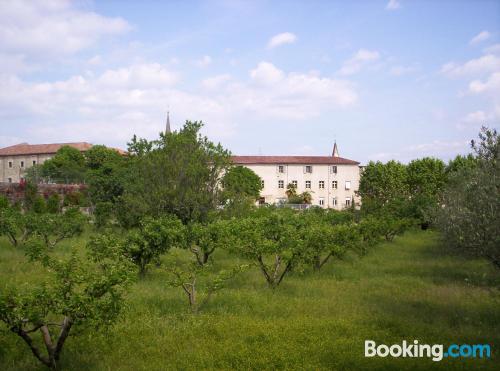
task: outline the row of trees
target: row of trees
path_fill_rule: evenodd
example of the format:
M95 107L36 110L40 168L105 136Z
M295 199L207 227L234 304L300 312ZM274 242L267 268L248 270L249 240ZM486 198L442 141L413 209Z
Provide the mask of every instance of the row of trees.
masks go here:
M451 247L488 259L496 266L500 267L500 143L497 131L483 127L479 135L479 142L471 141L472 153L466 156L458 156L446 164L441 160L433 158L416 159L406 165L393 160L386 163L370 162L364 170L361 178L359 192L362 198L362 214L388 214L398 218L404 217L417 218L424 229L433 224L442 232L444 242Z

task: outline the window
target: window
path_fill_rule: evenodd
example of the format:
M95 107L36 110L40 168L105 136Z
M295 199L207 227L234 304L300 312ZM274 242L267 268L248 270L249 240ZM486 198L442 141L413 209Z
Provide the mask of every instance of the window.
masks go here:
M322 206L324 205L324 198L319 198L319 205Z
M12 168L13 164L12 161L9 161L8 163L8 167L11 168Z
M345 200L345 206L348 207L351 205L351 198L349 197L348 196Z
M280 173L284 173L284 165L278 165L278 172Z
M331 173L336 174L337 172L337 166L335 165L333 166L331 166Z
M297 180L292 180L292 185L296 190L298 186L298 184Z
M32 165L36 165L36 160L33 160L32 163Z
M264 180L261 180L261 184L262 190L264 188L265 184Z
M346 190L350 190L351 188L351 181L346 181L345 184L345 188Z
M332 205L335 206L337 206L337 198L335 197L333 197L332 201Z
M9 177L8 179L8 183L12 183L12 178Z
M312 173L312 166L310 165L308 165L304 167L304 173Z
M324 189L325 187L325 182L323 181L319 181L319 187L320 189Z
M283 180L279 180L278 183L278 188L283 189L284 187L284 182Z
M21 161L20 163L20 167L23 168L24 168L24 161Z
M336 181L332 181L332 189L337 189L338 187L338 182Z
M305 184L305 188L310 189L311 187L311 181L306 181Z

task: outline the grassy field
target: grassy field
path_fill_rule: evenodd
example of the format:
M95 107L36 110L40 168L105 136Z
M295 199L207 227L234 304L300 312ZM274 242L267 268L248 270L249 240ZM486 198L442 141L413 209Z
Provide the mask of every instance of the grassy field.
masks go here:
M341 262L330 262L320 273L306 272L286 277L281 286L273 292L267 288L259 270L252 269L239 276L217 295L199 315L190 314L186 299L181 290L167 287L165 273L155 269L143 280L134 285L128 299L128 306L121 319L110 331L72 336L67 342L62 354L61 367L68 370L266 369L332 369L336 370L383 369L494 369L498 364L498 351L500 344L500 274L485 261L468 259L451 254L440 246L437 233L416 231L375 247L364 259L353 257ZM493 359L445 359L440 362L414 358L364 358L364 339L387 344L416 339L421 343L460 344L489 343L493 352ZM0 370L43 370L23 342L3 327L0 336ZM3 239L0 243L0 280L19 283L37 278L38 273L24 263L23 252L14 250ZM216 264L229 265L237 259L222 252L215 253Z

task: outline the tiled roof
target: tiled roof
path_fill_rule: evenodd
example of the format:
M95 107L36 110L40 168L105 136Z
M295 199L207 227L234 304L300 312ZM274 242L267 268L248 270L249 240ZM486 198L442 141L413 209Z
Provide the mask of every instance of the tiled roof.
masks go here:
M48 154L53 154L57 152L62 146L70 146L77 149L82 152L87 150L91 148L92 144L85 142L79 142L77 143L64 143L42 144L34 144L22 143L4 148L0 148L0 156L19 155L25 155Z
M340 157L328 156L232 156L233 163L241 165L260 164L301 164L316 165L320 164L337 165L359 165L359 162Z

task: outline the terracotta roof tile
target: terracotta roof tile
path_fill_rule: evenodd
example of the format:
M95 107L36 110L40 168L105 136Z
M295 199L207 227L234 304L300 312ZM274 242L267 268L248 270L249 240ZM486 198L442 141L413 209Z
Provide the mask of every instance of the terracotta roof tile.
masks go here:
M0 156L19 155L25 155L48 154L53 154L57 152L62 146L70 146L77 149L82 152L87 150L91 148L92 144L85 142L79 142L77 143L64 143L42 144L34 144L22 143L4 148L0 148Z
M359 165L359 162L340 157L326 156L232 156L233 163L241 165L258 164L309 164L313 165L315 164L348 165Z

